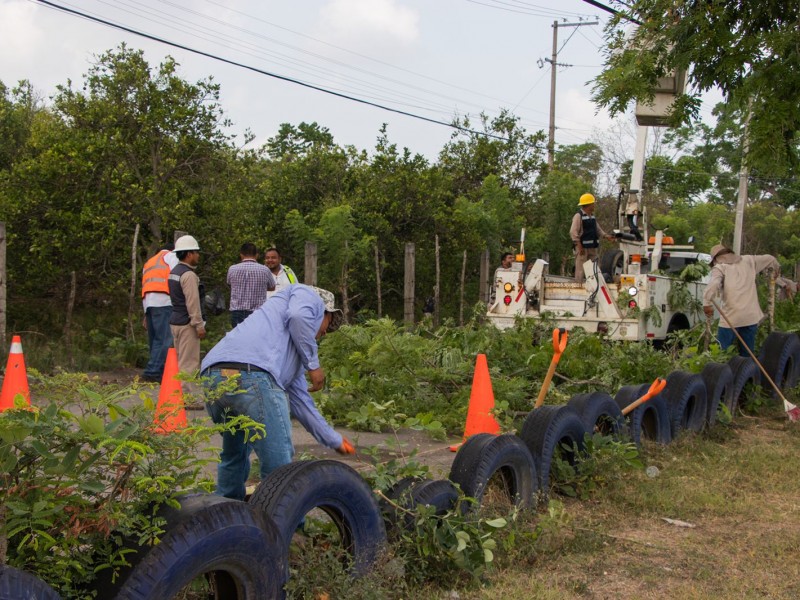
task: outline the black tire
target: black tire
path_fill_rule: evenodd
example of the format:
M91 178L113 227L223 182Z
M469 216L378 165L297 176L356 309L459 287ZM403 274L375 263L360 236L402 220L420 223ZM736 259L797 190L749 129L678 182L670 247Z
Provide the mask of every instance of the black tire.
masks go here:
M354 575L362 575L368 571L386 544L386 533L380 510L369 486L357 472L344 463L333 460L315 460L287 464L275 470L259 484L248 502L261 510L275 521L284 543L284 551L287 551L293 534L301 524L306 514L316 508L325 512L336 526L341 537L342 545L348 552L352 560Z
M435 508L435 515L441 516L454 509L459 496L458 491L453 483L448 480L438 479L440 480L424 480L416 482L409 488L401 501L404 508L411 511L418 506L431 506ZM410 530L414 525L414 516L406 514L405 527Z
M666 376L667 384L663 391L670 411L670 423L672 439L676 438L680 431L685 430L699 432L703 429L706 421L707 393L703 379L700 375L682 371L675 371Z
M510 434L496 436L488 434L480 434L470 438L458 451L451 468L449 479L460 486L465 495L476 499L480 506L487 485L496 473L500 476L509 501L520 508L528 508L532 504L534 495L538 488L538 481L534 460L527 446L517 436Z
M9 566L0 564L0 600L60 600L60 595L51 587L38 577L30 573L24 572Z
M594 392L575 395L569 400L568 404L581 418L587 431L591 433L596 431L604 435L609 435L618 439L625 436L625 420L618 405L609 394L602 392Z
M519 435L528 448L534 459L535 468L539 478L539 488L543 494L548 495L550 483L550 471L553 459L557 452L565 452L565 458L574 466L576 457L573 451L564 451L563 444L571 448L575 445L580 452L585 448L584 437L586 430L581 419L573 409L565 405L554 406L546 405L535 409L529 413L524 422Z
M600 271L603 275L607 283L613 282L614 276L621 275L624 271L624 254L622 250L614 249L603 253L599 260L599 265Z
M626 416L628 431L632 440L637 446L641 446L642 438L648 439L661 444L669 444L672 440L670 424L670 417L668 408L662 392L637 407ZM641 384L624 386L615 394L615 400L621 411L642 396L648 391L650 384Z
M706 364L701 374L707 390L706 424L709 428L715 424L720 405L727 406L729 397L731 393L733 385L733 372L728 364L722 363L711 362Z
M287 557L277 528L270 518L245 503L210 495L190 497L191 507L182 514L176 526L174 522L158 544L150 548L127 577L116 596L117 600L166 600L174 597L178 592L195 579L204 574L210 575L214 582L213 598L254 600L282 598Z
M759 359L762 365L777 387L783 392L795 386L797 382L798 374L800 367L800 340L795 333L772 332L767 337L762 347ZM777 398L778 394L767 381L763 381L768 387L763 386L773 397Z
M728 409L734 416L737 409L748 401L754 399L759 393L759 387L761 379L761 373L759 368L753 359L749 357L733 356L728 362L733 374L733 383L730 395L727 400Z
M385 499L381 497L378 503L380 508L388 538L392 539L402 527L404 520L403 516L398 509L397 505L405 507L409 489L417 482L423 481L422 478L409 476L400 479L384 493Z

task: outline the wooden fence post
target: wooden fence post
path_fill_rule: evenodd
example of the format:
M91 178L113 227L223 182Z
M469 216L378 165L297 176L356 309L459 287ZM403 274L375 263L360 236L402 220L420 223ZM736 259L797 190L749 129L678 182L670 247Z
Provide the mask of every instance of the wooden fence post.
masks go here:
M377 317L382 319L382 300L381 279L379 245L376 243L374 247L375 271L376 278L377 306Z
M6 245L6 226L5 222L0 222L0 356L4 357L8 349L6 345L7 321L7 292Z
M415 247L414 243L406 243L405 248L404 292L404 322L410 325L414 325L415 310L414 312L415 289Z
M467 250L463 251L462 267L461 271L460 288L459 322L459 326L463 326L464 322L463 316L464 310L465 279L467 260Z
M304 283L307 285L317 286L317 243L310 241L305 241Z
M490 297L489 250L487 249L481 253L480 262L480 277L479 296L479 300L488 304Z
M434 304L433 327L438 328L440 321L440 280L441 276L440 269L440 254L439 237L437 233L435 236L435 275L434 298Z

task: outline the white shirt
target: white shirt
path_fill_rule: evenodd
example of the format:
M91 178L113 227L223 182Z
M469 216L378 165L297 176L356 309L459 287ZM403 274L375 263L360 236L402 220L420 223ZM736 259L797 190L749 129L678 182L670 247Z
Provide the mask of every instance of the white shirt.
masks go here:
M171 301L168 293L156 292L148 292L143 299L143 308L145 313L149 307L162 307L171 306ZM173 250L164 254L164 260L169 267L170 271L179 263L179 261Z

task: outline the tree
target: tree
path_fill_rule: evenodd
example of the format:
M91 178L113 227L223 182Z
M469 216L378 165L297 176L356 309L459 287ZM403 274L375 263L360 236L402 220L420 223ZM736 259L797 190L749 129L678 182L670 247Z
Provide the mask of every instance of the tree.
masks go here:
M751 112L749 163L763 172L782 177L798 162L798 133L800 117L796 104L800 91L800 3L747 0L735 2L724 0L636 0L623 2L616 0L621 14L611 19L606 32L607 47L604 71L595 79L593 98L600 106L609 108L612 113L624 112L633 100L651 100L658 79L666 76L676 69L686 70L691 90L677 98L672 115L673 124L687 123L697 119L701 94L713 88L720 88L727 104L744 113ZM632 18L642 23L628 35L626 31Z

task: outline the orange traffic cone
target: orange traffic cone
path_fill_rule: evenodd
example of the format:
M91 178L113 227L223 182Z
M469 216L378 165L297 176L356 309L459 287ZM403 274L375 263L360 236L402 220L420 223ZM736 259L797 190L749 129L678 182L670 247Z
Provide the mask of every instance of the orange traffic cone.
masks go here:
M13 336L8 358L7 365L0 395L0 412L15 407L14 398L20 393L25 399L28 405L30 405L30 393L20 336Z
M159 398L154 417L154 423L157 433L168 433L185 428L188 423L183 398L181 381L175 377L179 371L176 349L172 346L168 351L159 394Z
M494 397L485 353L477 356L464 434L462 443L470 436L481 433L499 434L500 427L491 412L494 407ZM452 452L457 451L461 444L449 447Z

